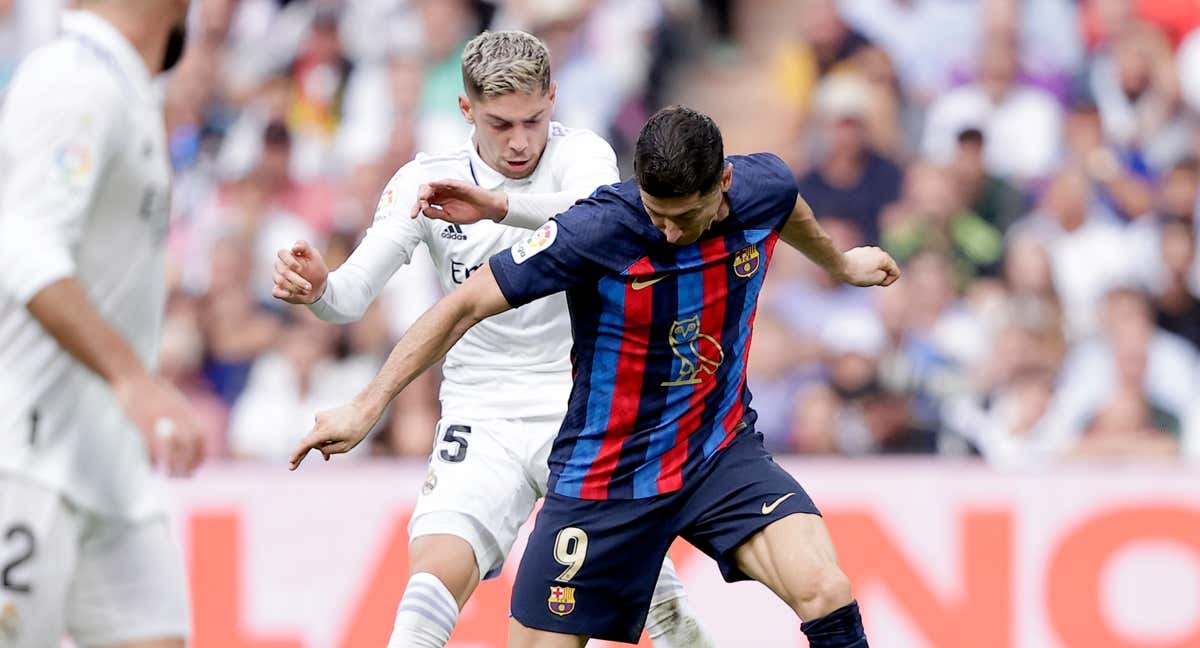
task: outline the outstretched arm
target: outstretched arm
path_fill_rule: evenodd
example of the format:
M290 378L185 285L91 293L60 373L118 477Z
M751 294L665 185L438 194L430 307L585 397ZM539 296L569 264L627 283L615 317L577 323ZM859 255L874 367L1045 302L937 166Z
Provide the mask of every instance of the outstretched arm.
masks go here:
M876 247L858 247L843 253L837 249L817 221L810 207L802 197L797 196L796 204L788 220L780 232L782 240L805 255L839 281L862 287L879 285L887 286L895 282L900 274L897 264L886 252Z
M567 151L550 160L543 159L541 163L553 165L550 170L558 181L559 191L547 193L512 193L485 190L471 183L454 180L427 183L421 186L411 214L414 218L419 215L461 224L468 224L488 219L513 227L536 230L557 214L564 212L578 201L588 197L600 186L617 183L620 179L615 154L608 143L594 134L581 132L573 136L570 142L563 144Z
M332 454L344 453L356 446L377 422L392 399L419 375L443 357L456 342L475 324L482 320L510 309L489 265L485 265L460 287L442 299L414 323L393 350L384 366L366 388L350 404L317 414L315 428L303 439L291 458L291 469L296 470L310 449L318 449L327 461Z

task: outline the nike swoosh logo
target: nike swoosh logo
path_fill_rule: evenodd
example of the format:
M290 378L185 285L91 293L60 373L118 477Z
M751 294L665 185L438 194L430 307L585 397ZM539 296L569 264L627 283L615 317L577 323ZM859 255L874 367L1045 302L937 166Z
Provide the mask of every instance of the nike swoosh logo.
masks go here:
M633 290L641 290L651 286L667 278L665 275L652 279L643 281L635 279L632 283Z
M783 502L794 495L796 493L789 493L777 499L769 505L765 503L762 506L761 512L763 515L767 515L771 513Z

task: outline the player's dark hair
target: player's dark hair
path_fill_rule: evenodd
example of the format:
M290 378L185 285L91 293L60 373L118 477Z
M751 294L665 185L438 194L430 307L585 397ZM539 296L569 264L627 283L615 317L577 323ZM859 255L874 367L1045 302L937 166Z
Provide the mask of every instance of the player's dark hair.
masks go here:
M682 106L669 106L651 116L641 131L635 147L634 170L639 187L649 195L660 198L673 198L698 193L703 195L713 190L720 181L724 164L723 140L719 129L709 116Z

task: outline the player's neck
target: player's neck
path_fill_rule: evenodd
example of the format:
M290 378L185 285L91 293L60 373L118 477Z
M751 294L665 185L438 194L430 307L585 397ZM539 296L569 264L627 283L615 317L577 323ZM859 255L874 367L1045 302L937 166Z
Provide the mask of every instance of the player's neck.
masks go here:
M111 24L131 45L138 53L151 77L160 73L166 50L170 25L163 21L147 17L122 8L118 3L96 3L84 6L84 10L91 12Z

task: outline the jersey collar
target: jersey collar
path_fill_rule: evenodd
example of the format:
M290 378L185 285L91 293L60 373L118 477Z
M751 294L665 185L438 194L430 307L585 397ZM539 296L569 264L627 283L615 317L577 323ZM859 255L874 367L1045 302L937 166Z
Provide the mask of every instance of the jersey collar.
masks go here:
M84 10L63 11L62 20L63 30L66 35L75 37L95 51L97 55L103 57L132 89L142 93L150 93L152 86L152 79L143 59L134 47L119 30L106 20L92 12Z

